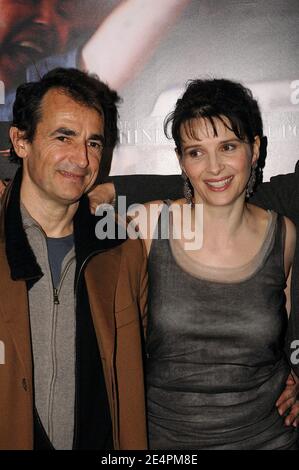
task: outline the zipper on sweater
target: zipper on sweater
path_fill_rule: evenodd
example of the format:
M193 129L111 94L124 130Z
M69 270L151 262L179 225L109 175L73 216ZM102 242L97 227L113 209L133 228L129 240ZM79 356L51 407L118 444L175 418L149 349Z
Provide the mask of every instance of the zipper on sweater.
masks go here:
M58 305L60 304L58 294L58 290L59 289L55 288L54 287L53 292L54 305Z
M56 359L54 342L56 330L56 325L52 324L51 342L52 358L52 362L53 372L50 384L49 400L48 415L48 426L49 438L52 443L53 441L53 430L52 413L53 407L54 393L55 383L57 375L57 359ZM50 274L53 291L53 307L52 316L54 322L56 323L58 311L58 306L60 303L59 298L59 294L63 283L70 266L75 258L73 256L68 262L65 267L61 275L59 283L58 288L54 287L53 279L51 271L50 266L49 267Z

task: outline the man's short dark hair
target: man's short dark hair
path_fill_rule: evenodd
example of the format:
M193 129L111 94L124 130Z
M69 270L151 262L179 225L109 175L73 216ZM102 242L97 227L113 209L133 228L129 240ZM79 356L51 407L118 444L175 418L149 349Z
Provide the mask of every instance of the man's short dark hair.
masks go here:
M21 85L17 88L15 101L13 107L13 118L12 125L25 132L25 136L29 142L33 141L35 134L37 125L41 118L41 110L42 100L46 93L51 89L60 89L75 101L81 104L96 110L104 117L104 154L101 160L111 159L113 150L118 140L118 132L117 121L118 117L117 104L120 100L118 94L112 90L95 75L90 75L84 72L74 68L55 68L43 76L39 81L26 83ZM11 148L11 160L15 162L22 163L22 159L18 157L13 148ZM106 167L108 162L103 162Z

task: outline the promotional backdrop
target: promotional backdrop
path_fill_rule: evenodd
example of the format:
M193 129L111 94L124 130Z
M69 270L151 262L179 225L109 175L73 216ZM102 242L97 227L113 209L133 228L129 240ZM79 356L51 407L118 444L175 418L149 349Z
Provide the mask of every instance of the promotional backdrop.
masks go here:
M171 141L163 136L163 120L181 94L188 79L203 77L222 77L240 81L249 87L260 103L264 121L264 131L268 138L268 152L264 174L265 181L275 174L293 171L299 152L299 4L298 0L77 0L0 0L0 178L13 176L14 168L7 159L9 145L7 135L15 89L19 83L36 79L55 66L74 66L96 73L123 97L120 113L120 144L113 156L111 174L150 173L172 174L180 172Z

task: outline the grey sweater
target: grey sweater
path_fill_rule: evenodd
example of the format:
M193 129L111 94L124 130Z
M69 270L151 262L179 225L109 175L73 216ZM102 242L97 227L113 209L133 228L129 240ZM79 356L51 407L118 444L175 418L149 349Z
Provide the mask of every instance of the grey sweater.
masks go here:
M48 258L46 235L38 224L22 206L22 216L24 228L29 242L43 273L41 279L33 285L29 291L29 303L33 356L35 401L36 407L42 423L47 434L55 449L71 449L73 441L75 392L75 315L74 280L76 263L74 248L66 255L63 261L61 279L57 290L58 300L55 295Z

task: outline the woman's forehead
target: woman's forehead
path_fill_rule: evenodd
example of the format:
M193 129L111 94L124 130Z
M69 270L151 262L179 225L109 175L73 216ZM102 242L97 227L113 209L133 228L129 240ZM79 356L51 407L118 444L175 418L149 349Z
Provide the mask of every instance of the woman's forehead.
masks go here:
M230 121L227 117L223 116L219 117L215 116L216 117L198 117L192 118L182 123L180 129L180 134L182 141L191 140L202 140L214 138L235 138L237 137L232 129L232 126Z

